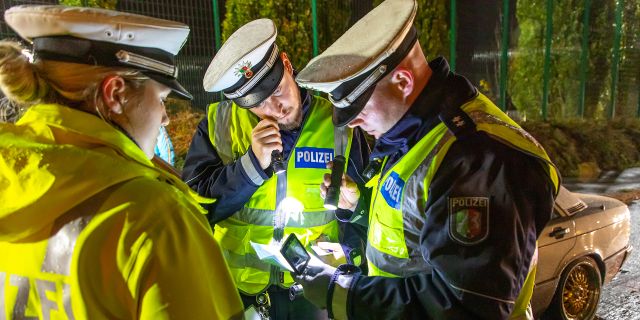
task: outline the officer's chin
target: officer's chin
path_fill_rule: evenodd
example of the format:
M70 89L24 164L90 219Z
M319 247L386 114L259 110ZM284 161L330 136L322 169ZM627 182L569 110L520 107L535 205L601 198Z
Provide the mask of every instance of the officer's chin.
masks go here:
M301 114L299 114L299 116L295 118L292 119L291 116L283 119L281 123L279 120L278 125L280 129L281 130L291 130L299 128L301 126L302 120Z

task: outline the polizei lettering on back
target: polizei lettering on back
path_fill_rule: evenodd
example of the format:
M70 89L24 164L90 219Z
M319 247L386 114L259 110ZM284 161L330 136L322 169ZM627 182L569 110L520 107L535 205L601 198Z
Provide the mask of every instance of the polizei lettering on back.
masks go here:
M455 198L451 198L451 205L455 207L455 206L476 207L487 207L488 205L488 198L484 197L459 197Z
M7 313L10 315L9 319L68 319L73 320L74 316L72 312L70 297L70 286L60 280L54 281L55 277L48 279L43 279L35 277L30 277L14 274L10 274L0 271L0 319L3 319ZM62 306L63 310L58 307Z
M329 148L299 147L295 149L294 157L295 155L295 168L316 168L325 169L327 163L333 160L334 154L334 150Z
M381 189L381 193L386 201L387 201L388 205L396 209L400 209L401 198L405 183L399 176L396 172L391 172L387 179L384 182Z

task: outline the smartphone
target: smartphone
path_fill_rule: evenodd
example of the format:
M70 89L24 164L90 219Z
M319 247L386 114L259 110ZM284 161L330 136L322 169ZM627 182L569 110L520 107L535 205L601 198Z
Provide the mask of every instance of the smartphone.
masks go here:
M310 255L306 250L295 234L291 233L288 237L283 244L280 252L284 257L286 261L290 264L294 271L294 274L301 275L306 267L310 259Z

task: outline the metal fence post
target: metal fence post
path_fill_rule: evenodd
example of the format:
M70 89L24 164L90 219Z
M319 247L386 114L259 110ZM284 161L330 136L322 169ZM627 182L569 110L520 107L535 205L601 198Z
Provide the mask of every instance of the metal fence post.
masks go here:
M502 46L500 64L500 106L503 111L507 109L507 101L506 97L507 89L508 66L509 54L509 30L510 26L509 15L509 0L503 0L502 24L501 28L502 38Z
M317 56L319 52L318 43L317 21L317 1L315 0L311 0L312 18L312 25L313 47L313 57Z
M545 122L547 118L548 92L551 54L551 49L553 21L553 0L547 0L546 11L547 18L546 21L545 49L544 60L543 86L542 117Z
M216 55L221 46L221 39L220 20L219 13L218 0L212 0L213 11L214 27L214 41L215 53ZM224 97L222 92L219 92L218 97L218 101L223 101Z
M636 117L640 117L640 79L637 80L638 84L638 89L637 91L638 95L637 102L638 104Z
M581 72L580 77L580 90L578 114L580 118L584 117L585 104L586 88L586 82L588 70L589 39L589 24L590 12L591 0L584 0L582 40L581 51L581 59L580 68Z
M212 0L213 9L214 27L215 46L216 54L217 52L221 46L221 39L220 20L219 13L218 0Z
M619 55L621 38L622 20L622 10L624 6L624 0L617 0L616 3L615 29L612 58L611 77L611 88L610 92L611 94L609 106L609 119L613 119L615 115L615 103L618 78Z
M449 35L450 47L450 59L449 59L451 71L455 73L456 65L456 52L457 30L457 20L456 22L457 14L457 7L456 0L450 0L450 31Z

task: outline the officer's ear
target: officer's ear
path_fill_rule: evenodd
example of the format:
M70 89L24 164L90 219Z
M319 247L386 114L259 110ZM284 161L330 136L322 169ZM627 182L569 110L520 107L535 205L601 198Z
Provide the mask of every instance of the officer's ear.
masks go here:
M413 93L414 85L414 77L412 72L404 68L399 67L395 69L392 73L390 78L392 88L394 88L397 94L403 98L406 101L409 96Z
M293 68L291 63L286 53L285 52L281 52L280 56L284 64L285 70L290 73L288 74L293 74Z
M124 105L126 102L125 95L126 83L124 79L120 76L116 75L110 75L105 78L102 82L100 86L101 99L107 111L111 113L117 114L121 114L124 110Z

